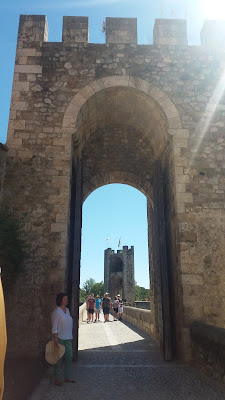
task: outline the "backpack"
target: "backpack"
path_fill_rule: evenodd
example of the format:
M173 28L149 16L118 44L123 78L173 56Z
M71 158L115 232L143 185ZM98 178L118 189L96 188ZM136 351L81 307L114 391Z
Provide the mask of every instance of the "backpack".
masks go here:
M118 305L118 300L114 300L113 303L113 307L114 309L118 308L119 304Z

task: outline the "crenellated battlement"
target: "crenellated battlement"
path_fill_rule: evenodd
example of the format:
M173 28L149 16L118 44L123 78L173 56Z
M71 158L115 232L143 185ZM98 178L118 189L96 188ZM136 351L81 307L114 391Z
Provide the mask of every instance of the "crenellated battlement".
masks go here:
M165 46L169 45L178 46L188 46L187 27L187 22L183 19L156 19L153 32L153 45L160 45ZM104 28L106 36L106 44L124 44L137 45L137 18L115 18L107 17L105 23ZM46 42L48 39L48 28L47 17L43 15L21 15L20 20L18 38L18 47L23 47L21 42ZM75 43L89 43L89 24L88 17L64 16L63 21L62 42L70 44ZM223 47L225 36L225 21L212 21L208 20L204 22L200 35L202 47L215 47L219 48Z

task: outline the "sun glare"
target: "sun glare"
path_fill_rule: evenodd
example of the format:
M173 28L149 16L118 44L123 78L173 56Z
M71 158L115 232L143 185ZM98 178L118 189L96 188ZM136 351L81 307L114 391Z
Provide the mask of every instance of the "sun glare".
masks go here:
M203 12L206 18L210 20L225 20L225 1L223 0L201 0L201 4Z

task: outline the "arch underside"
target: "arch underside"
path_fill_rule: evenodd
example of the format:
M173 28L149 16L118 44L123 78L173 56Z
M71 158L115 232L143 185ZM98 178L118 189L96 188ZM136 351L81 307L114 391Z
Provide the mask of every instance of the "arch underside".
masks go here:
M154 99L136 89L119 86L105 89L93 94L82 106L76 120L76 127L74 136L75 152L82 157L83 165L83 200L85 200L89 194L97 188L106 184L113 183L121 183L128 184L136 188L146 195L150 199L152 199L152 175L154 159L160 157L164 151L169 140L167 119L164 112Z

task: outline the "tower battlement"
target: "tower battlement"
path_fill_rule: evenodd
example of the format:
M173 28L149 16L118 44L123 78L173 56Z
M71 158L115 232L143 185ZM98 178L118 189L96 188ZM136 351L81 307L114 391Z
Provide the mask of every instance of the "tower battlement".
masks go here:
M153 45L162 46L188 46L187 27L187 21L184 19L156 19L153 32ZM124 44L137 45L137 18L117 18L107 17L104 25L104 29L106 36L106 44ZM48 28L47 17L44 15L21 15L20 19L18 41L22 47L21 42L44 42L48 41ZM89 43L89 22L88 17L72 16L63 16L62 42L69 44L85 44ZM225 21L212 21L208 20L204 22L200 35L202 47L217 47L221 48L224 42L225 36Z

